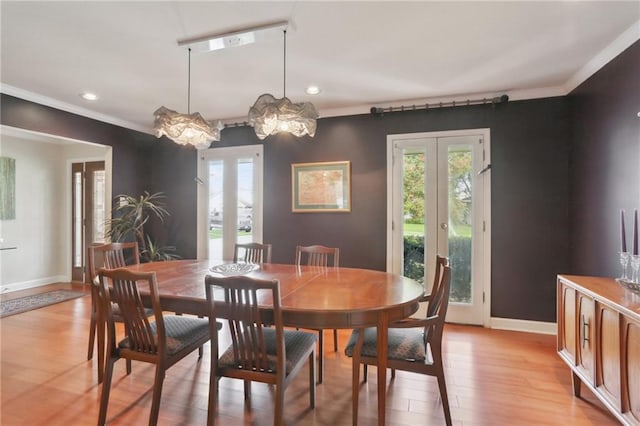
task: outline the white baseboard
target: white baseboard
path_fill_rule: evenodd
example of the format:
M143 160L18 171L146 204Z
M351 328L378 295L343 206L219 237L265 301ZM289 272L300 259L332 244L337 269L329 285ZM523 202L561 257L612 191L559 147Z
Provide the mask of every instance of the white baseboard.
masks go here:
M544 322L502 318L492 317L490 328L496 329L525 332L557 335L557 324L554 322Z
M69 281L64 275L57 276L40 278L35 280L13 283L0 286L0 293L10 292L32 288L62 282L67 282Z

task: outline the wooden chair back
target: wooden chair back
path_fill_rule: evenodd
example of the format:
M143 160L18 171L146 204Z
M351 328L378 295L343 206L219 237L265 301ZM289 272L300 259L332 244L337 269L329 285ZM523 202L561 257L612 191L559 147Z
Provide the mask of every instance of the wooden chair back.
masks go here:
M256 380L255 376L263 376L259 380L272 383L276 382L276 372L285 372L285 361L286 357L284 345L282 316L280 304L280 289L278 280L263 280L242 276L220 277L207 276L206 295L210 312L210 322L214 319L227 319L230 330L234 361L236 372L220 371L218 373L238 378L244 377L248 380ZM277 345L276 350L277 356L275 360L267 354L264 332L271 324L275 328ZM260 305L265 306L265 300L270 300L274 318L265 318ZM217 344L212 343L212 357L218 356ZM271 379L264 377L271 374ZM215 293L220 290L221 294ZM215 338L212 330L212 337Z
M139 264L140 260L137 242L117 242L98 245L93 245L88 247L87 257L88 273L85 279L85 282L93 283L96 278L98 269L103 268L112 269L126 266L128 264ZM94 346L97 335L98 339L98 383L102 382L104 359L104 340L99 337L104 334L101 330L97 333L98 321L98 304L96 291L96 287L92 285L91 290L92 306L87 356L88 361L93 358ZM127 373L131 372L131 362L127 360ZM120 319L118 314L116 321ZM150 314L147 309L147 314Z
M427 311L427 316L424 331L425 343L430 343L432 346L436 345L440 346L444 329L445 321L449 303L451 280L451 267L440 265L439 274L439 279L436 292L431 295Z
M296 246L296 255L295 264L298 265L321 266L326 267L328 266L339 267L339 248L333 248L320 245L313 245L309 246Z
M106 314L107 332L107 353L115 352L116 339L111 302L118 305L120 320L124 322L127 333L127 351L139 353L141 357L147 360L160 355L166 345L164 323L159 299L155 272L137 273L122 268L114 269L101 268L97 271L100 283L98 300L102 300L103 310ZM155 319L155 330L151 325L142 300L139 289L141 285L150 291L150 296Z
M427 317L435 315L437 310L439 306L442 302L442 298L444 295L440 290L440 286L443 281L444 268L448 266L448 258L438 255L436 257L436 263L435 267L434 280L430 295L427 298L429 303L427 309Z
M127 265L136 264L140 263L139 251L137 242L116 242L106 244L88 247L88 257L87 262L90 279L92 280L96 277L98 268L113 269L123 267Z
M272 244L264 244L253 242L251 243L235 243L233 262L243 261L247 263L271 263L271 258Z

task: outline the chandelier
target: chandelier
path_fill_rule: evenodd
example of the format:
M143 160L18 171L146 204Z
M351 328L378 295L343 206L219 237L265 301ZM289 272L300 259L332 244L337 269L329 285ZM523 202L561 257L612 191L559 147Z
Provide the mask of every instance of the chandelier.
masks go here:
M191 145L198 149L205 149L209 148L212 141L220 141L220 130L224 127L219 119L213 125L204 119L199 112L190 113L190 91L191 87L190 80L191 48L188 48L188 114L182 114L162 106L154 112L154 133L159 138L164 135L176 143L182 145Z
M254 104L249 110L248 117L248 123L253 127L255 132L259 139L264 140L267 136L282 132L287 132L299 137L306 135L313 137L316 131L316 122L318 114L313 104L308 102L300 103L292 103L286 96L286 29L283 30L284 36L284 83L283 98L277 99L272 94L266 94L260 95Z

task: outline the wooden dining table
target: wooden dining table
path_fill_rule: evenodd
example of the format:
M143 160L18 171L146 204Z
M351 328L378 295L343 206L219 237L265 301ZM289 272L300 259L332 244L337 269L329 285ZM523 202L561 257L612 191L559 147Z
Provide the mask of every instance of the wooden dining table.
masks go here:
M388 323L408 317L418 310L418 300L424 295L424 288L414 280L395 274L374 270L339 267L319 267L282 264L260 264L245 275L261 279L276 279L280 282L281 304L283 321L286 326L317 329L352 329L376 326L378 331L378 425L385 425L385 418ZM160 300L163 310L202 316L208 316L205 292L205 276L217 274L210 271L212 264L207 260L175 260L163 262L152 262L126 267L132 271L156 273ZM357 425L357 413L358 401L353 397L353 424Z

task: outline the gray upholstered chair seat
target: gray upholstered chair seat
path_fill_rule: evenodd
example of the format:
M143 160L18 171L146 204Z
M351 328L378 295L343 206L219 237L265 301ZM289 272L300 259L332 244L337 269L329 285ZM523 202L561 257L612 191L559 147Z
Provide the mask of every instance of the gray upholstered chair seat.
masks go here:
M171 355L175 354L192 343L208 336L210 332L209 323L208 319L202 319L183 316L164 316L164 322L166 335L167 349L167 353ZM119 342L118 347L122 349L132 349L128 337ZM156 322L150 324L153 332L156 333Z
M407 328L390 328L388 331L388 359L392 359L410 361L425 361L425 351L423 329ZM377 329L374 327L364 329L364 340L361 355L369 357L377 357ZM345 354L350 357L353 355L353 351L359 335L359 330L354 330L349 340L345 349Z
M307 348L311 345L315 345L317 338L316 334L301 331L285 330L284 335L286 359L286 374L289 374L294 367L307 355ZM263 371L272 372L277 372L276 335L275 329L265 327L264 332L265 345L268 356L268 361L267 368ZM226 368L239 368L234 359L233 348L229 347L222 355L219 360L219 367Z

